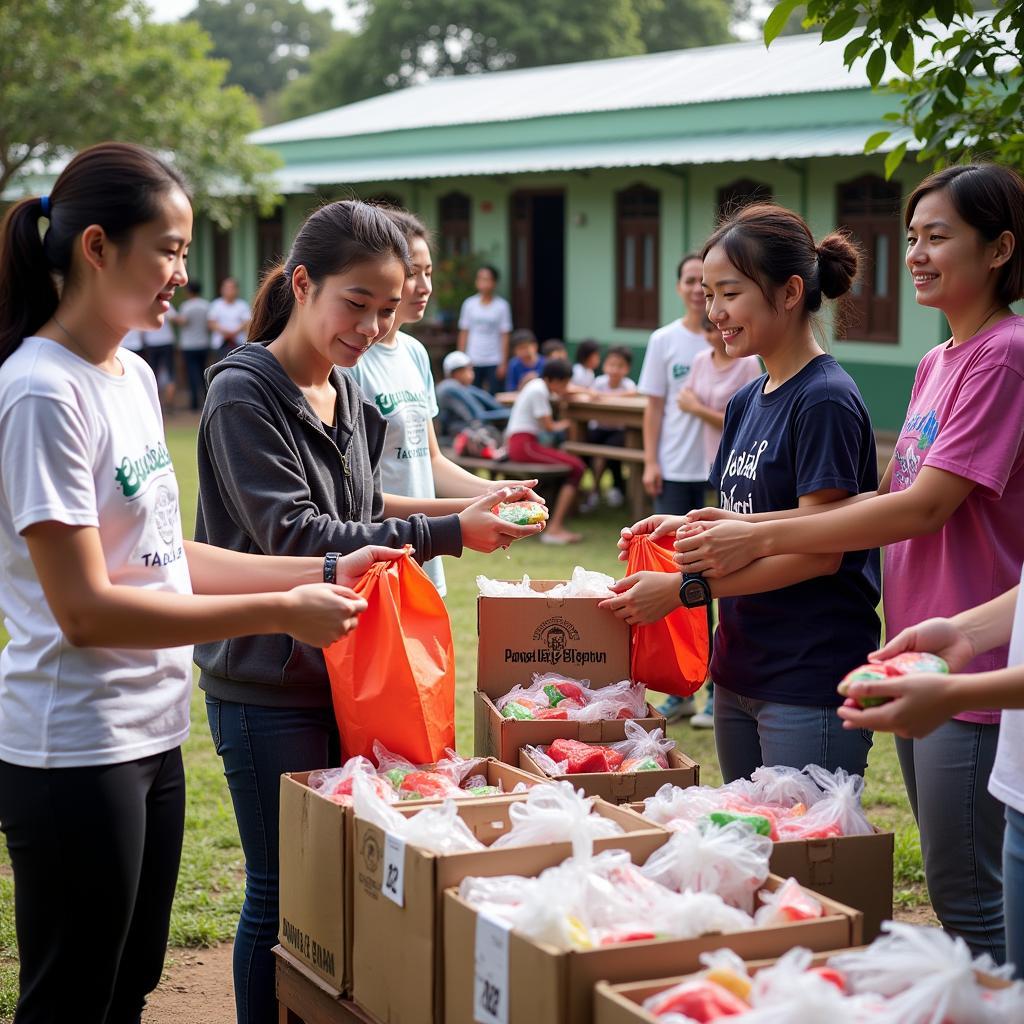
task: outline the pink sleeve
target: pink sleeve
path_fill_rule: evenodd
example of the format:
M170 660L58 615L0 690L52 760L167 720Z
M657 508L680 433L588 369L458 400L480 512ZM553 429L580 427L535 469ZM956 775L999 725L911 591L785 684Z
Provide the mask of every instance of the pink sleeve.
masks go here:
M965 378L946 417L935 442L925 457L924 465L944 470L972 481L990 490L997 498L1001 497L1009 476L1020 465L1024 451L1024 417L1006 414L1008 410L1019 408L1024 380L1019 372L1011 367L1000 365L979 369Z

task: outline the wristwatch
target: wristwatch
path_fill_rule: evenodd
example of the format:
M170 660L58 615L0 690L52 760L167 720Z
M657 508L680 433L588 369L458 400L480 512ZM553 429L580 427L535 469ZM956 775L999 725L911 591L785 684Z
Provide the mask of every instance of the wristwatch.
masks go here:
M684 573L679 590L680 603L685 607L692 608L706 606L710 607L712 599L710 586L701 573Z
M337 563L342 554L338 552L329 552L324 556L323 577L323 582L333 584L336 582L336 571Z

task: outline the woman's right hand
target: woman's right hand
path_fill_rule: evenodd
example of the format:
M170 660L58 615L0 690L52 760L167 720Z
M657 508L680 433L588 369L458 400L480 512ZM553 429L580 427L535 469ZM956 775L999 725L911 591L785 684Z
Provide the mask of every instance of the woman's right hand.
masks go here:
M686 517L662 514L655 514L621 530L618 544L619 554L617 558L621 561L626 561L630 542L634 536L643 535L648 535L655 540L663 536L674 533L684 524Z
M531 499L533 491L520 487L505 487L482 495L459 514L464 546L483 553L489 553L499 548L508 547L512 542L535 535L544 529L545 523L520 526L502 520L491 511L497 504Z
M655 462L645 462L643 470L642 482L645 492L652 497L656 497L660 495L663 487L663 479L661 470L659 464Z
M951 620L943 618L932 618L905 629L879 650L870 654L867 659L872 662L881 662L907 651L932 653L944 658L951 673L959 673L977 655L970 640Z
M715 507L706 507L692 510L683 517L685 523L722 521L723 520L743 520L747 517L740 513L725 510Z
M283 630L299 641L317 647L327 647L356 627L359 614L367 608L366 601L349 588L328 583L317 583L297 586L283 595L284 605L284 619Z

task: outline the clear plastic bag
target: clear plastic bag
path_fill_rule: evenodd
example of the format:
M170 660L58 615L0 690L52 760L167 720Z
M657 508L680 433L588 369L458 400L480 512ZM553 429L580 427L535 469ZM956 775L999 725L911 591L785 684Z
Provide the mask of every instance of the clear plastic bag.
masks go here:
M824 906L793 878L789 878L775 891L762 891L760 897L762 904L755 913L754 918L757 927L774 927L800 921L817 919L824 915Z
M624 680L590 691L588 703L582 708L569 710L568 715L569 720L589 722L623 719L634 719L646 717L647 710L646 687L642 684Z
M883 934L864 950L841 953L832 957L829 963L845 974L852 992L877 993L887 997L884 1013L877 1019L887 1024L1005 1024L1019 1021L1024 1014L1024 986L1019 983L1003 991L984 989L975 980L975 970L1003 978L1011 977L1011 968L996 966L989 956L973 958L965 942L938 929L921 927L897 922L884 922Z
M665 784L657 790L655 795L644 800L643 816L656 823L669 827L675 827L677 823L686 824L695 824L712 812L723 809L728 787L697 786L682 788L669 784Z
M625 721L626 739L610 745L613 749L622 755L623 760L617 771L624 773L639 771L662 770L669 768L667 753L676 747L676 741L665 738L664 732L659 728L649 732L634 721Z
M578 597L604 598L612 596L611 587L615 580L611 576L576 566L569 581L561 583L546 591L539 591L532 588L530 577L524 574L522 580L514 582L494 580L483 575L476 576L479 595L487 597L551 597L555 598Z
M581 857L588 853L594 839L611 837L624 833L622 828L618 823L593 812L593 800L574 788L568 781L534 786L529 792L525 801L509 806L510 830L490 844L492 849L560 842L573 842L574 856Z
M307 784L325 798L341 806L353 806L353 782L356 776L366 779L379 797L389 803L397 801L398 795L387 780L378 776L372 763L365 757L357 756L350 759L339 768L318 770L310 773Z
M864 814L861 805L861 797L864 785L862 777L850 774L840 767L833 773L817 765L808 765L804 770L822 792L822 796L804 815L782 819L778 823L780 840L795 839L822 838L871 834L874 830Z
M374 824L408 843L436 854L479 851L485 848L483 843L473 835L464 821L459 817L456 804L449 799L439 806L431 806L407 817L401 814L377 794L365 776L356 775L353 785L354 810L357 816Z
M772 841L741 823L731 823L723 827L711 825L699 826L681 822L667 843L654 852L640 870L646 877L677 892L689 891L717 893L727 904L753 913L755 894L764 884L768 876Z
M801 805L808 808L813 806L825 795L808 773L808 769L801 770L786 766L761 766L752 773L747 792L749 798L761 804L770 805L776 804L781 807L790 808Z
M554 777L565 775L569 766L569 761L556 761L549 756L544 748L526 744L522 749L547 776Z

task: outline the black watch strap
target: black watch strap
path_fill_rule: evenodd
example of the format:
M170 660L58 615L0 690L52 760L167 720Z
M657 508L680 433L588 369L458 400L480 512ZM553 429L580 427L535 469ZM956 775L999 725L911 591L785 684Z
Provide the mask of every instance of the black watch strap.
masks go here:
M679 592L681 604L685 607L692 608L706 606L710 607L712 599L710 586L700 573L684 573L682 579Z
M324 556L323 577L323 582L332 584L336 583L336 571L337 563L342 554L338 552L329 552Z

